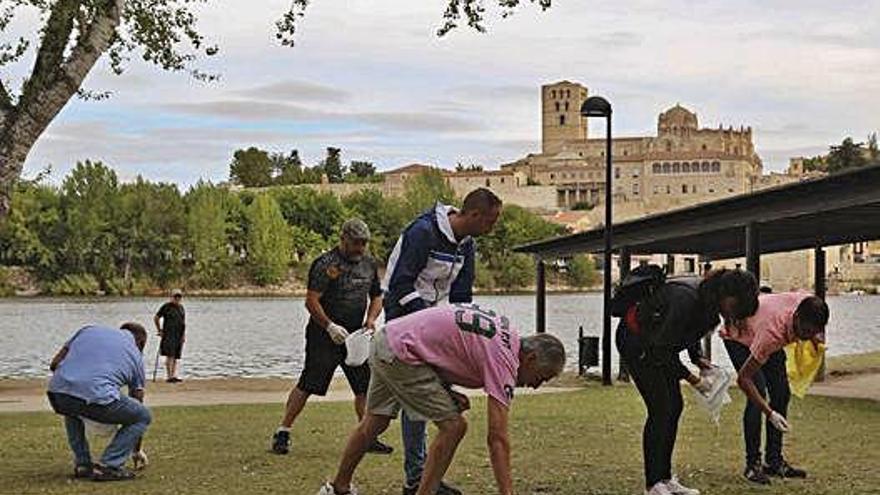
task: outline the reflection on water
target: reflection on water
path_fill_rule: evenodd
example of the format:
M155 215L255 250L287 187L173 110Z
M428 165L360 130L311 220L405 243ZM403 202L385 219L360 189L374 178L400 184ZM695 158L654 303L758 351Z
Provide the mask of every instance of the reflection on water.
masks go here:
M301 371L303 364L304 332L307 316L302 298L190 298L185 300L188 322L187 340L184 350L183 369L185 376L293 376ZM0 377L47 376L48 362L55 350L78 328L90 322L115 326L130 319L144 324L152 332L145 353L148 371L152 372L158 341L152 327L152 315L165 300L160 298L104 299L12 299L0 300ZM834 355L880 350L880 296L841 296L828 299L832 315L828 330L828 353ZM576 367L576 342L579 326L588 335L601 335L601 294L548 295L547 306L547 330L563 339L569 352L569 366ZM479 296L475 301L506 313L523 334L532 332L535 324L535 301L533 296ZM714 346L716 359L727 366L726 354L716 336Z

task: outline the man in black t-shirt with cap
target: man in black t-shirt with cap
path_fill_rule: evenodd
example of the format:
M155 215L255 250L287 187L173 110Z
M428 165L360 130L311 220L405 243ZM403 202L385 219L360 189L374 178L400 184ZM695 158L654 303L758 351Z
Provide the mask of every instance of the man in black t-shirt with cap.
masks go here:
M288 454L290 447L290 429L312 393L321 396L326 394L336 368L341 365L355 398L355 409L359 419L363 416L370 373L368 365L350 366L345 364L346 351L345 340L349 333L364 327L373 328L382 308L382 294L375 260L365 254L370 235L368 227L361 219L351 219L343 223L339 245L319 257L313 262L309 271L306 304L310 317L306 330L305 366L296 386L289 394L284 418L272 438L271 451L278 454ZM389 454L393 449L375 439L370 452Z
M185 310L182 304L182 291L174 288L171 295L171 300L162 305L154 317L154 322L160 338L160 355L165 356L166 382L175 383L183 381L177 375L177 368L178 362L181 358L183 344L185 343Z

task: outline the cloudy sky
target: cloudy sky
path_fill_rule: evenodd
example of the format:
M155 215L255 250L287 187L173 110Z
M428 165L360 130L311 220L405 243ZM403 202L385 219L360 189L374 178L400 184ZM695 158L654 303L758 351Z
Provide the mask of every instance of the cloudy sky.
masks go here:
M818 154L847 135L861 140L880 127L880 1L752 0L555 0L547 13L528 5L504 21L490 16L488 35L459 30L440 40L433 34L440 25L446 0L313 0L293 49L277 46L273 27L287 0L215 0L202 9L200 30L222 50L199 67L222 74L220 82L200 83L180 74L169 74L135 61L123 76L112 76L103 63L87 78L87 89L113 92L111 99L99 102L71 101L30 153L24 175L32 175L50 164L56 181L79 159L100 159L116 168L124 180L138 175L188 185L200 179L225 180L233 150L252 145L276 151L298 150L308 164L319 162L327 146L342 147L345 160L370 160L383 170L416 161L454 167L455 162L480 163L490 168L540 149L539 86L564 79L578 81L613 101L616 135L653 135L657 114L677 102L697 112L702 126L751 125L766 169L783 170L789 156ZM17 81L28 68L20 65L1 74L5 81ZM22 18L14 28L19 31L33 30L36 22Z

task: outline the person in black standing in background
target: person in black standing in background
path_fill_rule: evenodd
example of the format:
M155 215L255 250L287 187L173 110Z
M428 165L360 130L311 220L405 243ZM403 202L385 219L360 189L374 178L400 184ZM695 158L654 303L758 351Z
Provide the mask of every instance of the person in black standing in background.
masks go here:
M166 379L167 383L177 383L183 380L177 376L178 362L181 358L182 348L185 341L185 310L182 304L182 290L174 289L171 295L171 300L162 305L154 317L154 322L160 338L160 354L165 357Z

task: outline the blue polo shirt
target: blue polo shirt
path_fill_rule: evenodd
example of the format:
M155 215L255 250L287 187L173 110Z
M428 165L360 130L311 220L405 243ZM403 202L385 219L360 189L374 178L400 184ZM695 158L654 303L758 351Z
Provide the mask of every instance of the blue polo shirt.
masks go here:
M65 345L68 349L67 354L53 374L48 387L49 392L67 394L84 400L88 403L106 405L119 399L121 386L126 386L131 390L142 389L145 385L145 371L142 352L138 348L131 333L120 329L97 326L86 326L79 330Z

